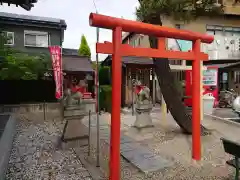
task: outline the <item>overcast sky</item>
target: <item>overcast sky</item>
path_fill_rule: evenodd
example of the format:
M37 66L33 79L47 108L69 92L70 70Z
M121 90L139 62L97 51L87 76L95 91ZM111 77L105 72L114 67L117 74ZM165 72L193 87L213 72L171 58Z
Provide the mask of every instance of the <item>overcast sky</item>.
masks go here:
M32 9L31 11L27 11L18 6L18 8L13 5L9 7L5 4L2 6L0 6L0 11L5 12L21 14L59 18L64 19L67 24L67 29L65 32L65 37L63 45L64 48L79 48L81 36L83 33L86 37L88 42L91 49L92 55L92 60L95 60L95 53L96 33L96 29L89 26L89 16L90 12L95 12L95 8L92 0L39 0ZM135 9L138 4L137 0L95 0L96 5L99 13L116 17L129 19L134 20L136 19L135 14ZM110 32L112 31L100 29L100 41L111 41L112 37ZM100 60L103 60L105 56L100 54Z

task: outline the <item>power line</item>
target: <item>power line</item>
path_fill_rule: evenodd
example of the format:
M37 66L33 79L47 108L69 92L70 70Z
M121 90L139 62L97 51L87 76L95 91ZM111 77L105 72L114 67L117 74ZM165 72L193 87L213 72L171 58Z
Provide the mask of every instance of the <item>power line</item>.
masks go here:
M95 6L95 11L98 12L97 10L97 6L96 5L95 0L93 0L94 8Z

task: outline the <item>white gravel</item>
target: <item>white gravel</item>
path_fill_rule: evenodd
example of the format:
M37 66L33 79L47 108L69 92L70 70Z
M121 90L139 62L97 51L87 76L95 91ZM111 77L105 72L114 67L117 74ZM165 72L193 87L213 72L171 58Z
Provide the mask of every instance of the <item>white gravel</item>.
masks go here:
M61 121L55 121L42 122L38 123L33 121L30 121L26 119L20 118L19 122L17 126L17 131L14 139L13 146L10 158L9 163L8 171L6 176L6 180L71 180L91 180L89 172L84 168L81 162L72 149L65 150L57 149L63 126L63 122L62 124Z

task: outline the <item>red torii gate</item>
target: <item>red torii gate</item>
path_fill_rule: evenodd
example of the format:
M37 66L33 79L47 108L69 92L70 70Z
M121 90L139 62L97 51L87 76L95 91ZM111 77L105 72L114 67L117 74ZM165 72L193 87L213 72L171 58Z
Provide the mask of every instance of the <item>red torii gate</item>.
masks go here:
M198 33L160 26L134 21L128 20L92 13L91 12L89 19L90 26L109 29L113 31L112 43L107 42L103 43L96 43L96 53L112 54L112 103L111 126L110 155L110 164L109 171L110 169L109 180L120 180L120 125L121 89L121 73L122 65L121 56L135 56L159 58L180 59L193 61L192 68L193 75L192 82L193 94L192 102L193 100L192 119L192 156L194 160L201 160L200 123L200 99L201 95L200 86L200 61L208 60L208 55L201 52L200 49L201 42L206 43L213 43L214 37ZM129 32L133 32L139 34L143 34L158 37L158 49L146 48L139 48L141 47L134 48L127 44L122 44L122 31ZM193 41L192 51L186 52L166 50L165 38L172 38Z

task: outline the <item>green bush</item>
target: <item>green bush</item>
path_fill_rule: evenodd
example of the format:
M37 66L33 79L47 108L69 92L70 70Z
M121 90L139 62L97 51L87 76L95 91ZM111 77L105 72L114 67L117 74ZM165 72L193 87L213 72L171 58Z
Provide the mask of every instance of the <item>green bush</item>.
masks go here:
M111 85L101 85L100 88L100 95L99 97L100 109L105 110L107 112L111 112L112 106L112 102L111 104L112 98L112 89Z
M183 80L184 81L180 81L176 83L176 86L180 96L183 97L185 94L185 81Z
M110 83L110 67L106 66L103 66L99 68L99 84L102 85L109 85Z

